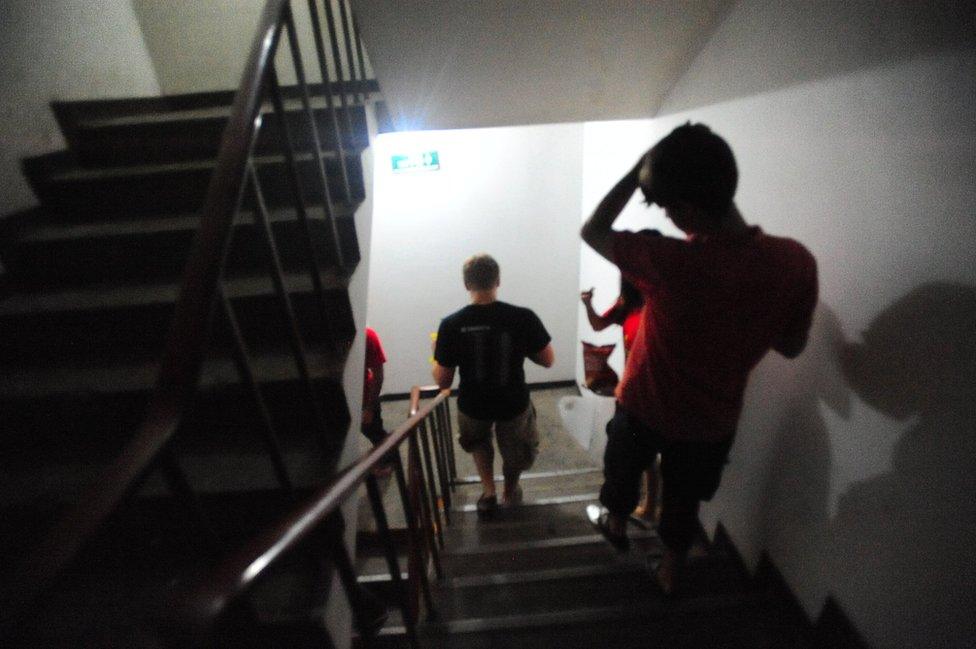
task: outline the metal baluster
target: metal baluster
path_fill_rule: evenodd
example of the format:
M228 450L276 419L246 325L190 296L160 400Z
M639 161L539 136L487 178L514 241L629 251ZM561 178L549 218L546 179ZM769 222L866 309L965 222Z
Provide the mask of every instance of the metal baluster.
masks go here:
M427 431L427 419L419 423L418 429L424 461L422 466L427 482L430 495L430 504L436 528L437 538L440 548L444 547L443 531L436 483L436 479L434 473L434 467L432 462Z
M325 48L322 35L322 30L316 0L308 0L308 4L316 50L327 108L328 109L339 158L346 201L351 204L352 198L346 164L343 138L339 126L332 90L332 86L325 54ZM350 129L349 136L352 144L352 133ZM328 4L332 0L323 0Z
M339 5L344 36L343 40L345 47L346 55L349 67L349 75L352 88L353 102L358 101L357 84L357 69L353 54L353 32L348 5L346 0L339 0Z
M323 203L331 230L333 248L336 256L336 265L339 269L346 270L346 265L338 231L336 220L332 212L332 204L331 193L328 183L328 175L324 164L318 132L311 106L302 60L302 56L290 5L286 4L283 10L290 48L296 75L298 79L302 104L311 128L312 134L313 154L322 188Z
M449 432L449 422L445 419L445 401L437 405L434 416L438 423L438 431L440 434L441 446L446 476L446 487L444 487L449 497L453 499L454 477L451 472L451 446L453 442L452 438Z
M314 389L303 343L289 295L284 284L283 273L256 170L253 163L248 163L251 185L255 200L254 220L257 227L262 231L268 247L270 273L286 322L289 343L292 350L303 387L313 413L315 424L319 427L322 441L326 442L328 435L327 422Z
M422 554L422 547L425 542L425 537L421 535L418 523L418 513L412 505L406 482L402 460L398 451L395 458L394 469L397 484L403 506L404 514L408 527L408 531L416 546L417 552ZM434 605L426 570L422 570L419 576L421 584L421 590L429 614L434 613ZM405 606L409 607L408 602L405 602Z
M396 545L391 535L379 487L375 476L371 474L366 477L367 492L379 533L384 545L386 559L392 581L398 592L404 623L411 646L417 646L416 630L415 621L409 610L408 593L399 568Z
M342 69L342 60L338 41L338 37L334 12L332 6L332 0L324 0L334 63L336 68L336 76L339 86L340 105L343 111L347 129L347 132L351 135L353 130L350 113L347 100L344 75Z
M324 532L329 543L329 557L335 566L353 613L353 618L360 635L360 639L364 646L368 647L373 645L373 639L377 630L374 623L374 618L370 616L370 608L379 609L379 602L371 602L372 597L370 593L364 591L358 581L350 555L343 539L343 530L345 526L341 513L337 511L326 520Z
M296 201L295 209L302 231L308 259L309 271L324 330L328 341L333 345L338 341L326 301L319 265L312 238L304 195L301 187L300 174L295 155L294 143L287 123L285 109L281 94L281 90L276 72L272 67L269 71L268 84L274 108L282 134L286 142L285 153L286 161L289 172L289 179ZM332 219L331 206L326 205L325 210L325 219Z
M437 414L436 407L429 418L431 438L434 449L434 457L436 461L437 474L438 482L440 486L441 497L443 500L443 512L445 525L451 525L451 519L450 511L451 505L451 498L447 473L447 465L441 429L441 423Z
M424 533L434 566L436 576L439 580L443 578L443 571L440 564L439 551L437 544L427 488L423 475L423 469L420 457L419 445L416 434L410 437L409 453L416 469L419 473L418 482L421 528Z
M451 413L449 402L449 398L445 398L442 403L446 425L446 430L449 443L446 445L449 450L449 461L452 487L457 484L457 469L453 433Z
M362 93L364 103L368 101L370 95L367 84L367 77L365 61L365 54L357 19L355 13L352 13L353 32L356 48L358 61L361 67Z
M221 284L219 288L220 298L225 318L233 340L233 353L235 365L242 381L250 393L258 410L259 418L262 424L262 439L267 449L276 475L281 486L289 493L293 488L283 458L277 435L268 409L254 375L249 359L245 342L235 315L233 307L225 291L225 287Z

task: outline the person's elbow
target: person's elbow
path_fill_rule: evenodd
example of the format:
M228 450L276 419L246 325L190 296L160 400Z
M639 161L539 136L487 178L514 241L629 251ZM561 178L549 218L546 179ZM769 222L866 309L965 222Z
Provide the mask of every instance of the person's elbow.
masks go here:
M445 367L435 363L432 373L433 379L440 389L448 389L452 386L454 378L454 368Z
M551 345L547 345L546 347L530 357L533 362L545 368L551 368L555 361L554 351Z

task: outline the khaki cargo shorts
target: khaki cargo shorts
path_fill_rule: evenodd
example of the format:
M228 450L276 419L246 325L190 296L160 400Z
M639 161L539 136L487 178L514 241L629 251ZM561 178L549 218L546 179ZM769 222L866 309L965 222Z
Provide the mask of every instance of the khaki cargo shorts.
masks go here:
M483 450L493 455L492 438L493 428L503 463L503 474L521 473L531 467L538 453L539 435L536 423L536 411L531 401L522 413L509 420L482 420L471 418L458 409L459 443L466 452Z

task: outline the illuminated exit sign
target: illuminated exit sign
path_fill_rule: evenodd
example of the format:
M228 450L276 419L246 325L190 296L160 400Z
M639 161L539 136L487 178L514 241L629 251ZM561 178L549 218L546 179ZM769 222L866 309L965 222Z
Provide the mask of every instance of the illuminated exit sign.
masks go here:
M439 159L439 155L437 151L428 151L420 153L397 155L393 155L391 159L392 164L392 168L395 173L417 171L432 171L440 169Z

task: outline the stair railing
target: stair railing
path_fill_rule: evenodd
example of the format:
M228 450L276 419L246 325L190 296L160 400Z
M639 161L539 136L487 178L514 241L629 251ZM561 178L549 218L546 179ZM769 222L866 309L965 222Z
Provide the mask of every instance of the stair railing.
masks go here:
M416 628L421 600L429 618L436 615L428 575L431 564L438 578L442 577L439 556L439 509L446 493L439 490L446 477L434 476L435 466L430 462L431 452L453 456L453 443L448 450L443 443L452 441L448 402L450 390L414 387L410 395L410 417L361 459L343 470L330 484L286 514L213 570L195 578L190 588L174 593L161 634L173 647L206 646L217 636L225 646L236 646L235 638L252 639L258 624L246 603L247 593L284 557L322 543L336 567L363 643L368 647L376 631L374 606L356 581L350 556L341 540L345 527L340 507L364 484L383 547L390 577L398 592L398 602L411 646L417 646ZM395 542L391 532L375 469L386 462L392 458L395 479L408 529L408 576L406 582L402 579ZM407 468L405 472L400 450L406 441ZM438 425L437 441L423 432ZM332 642L328 629L321 628L325 641ZM421 405L423 396L434 397Z
M327 245L334 266L342 273L350 272L336 224L335 208L323 160L322 143L312 106L312 90L323 94L342 173L341 197L348 201L353 197L345 167L344 140L353 141L348 109L345 127L339 121L332 97L336 83L344 107L347 93L357 94L367 88L361 42L343 0L339 0L344 22L337 28L331 0L324 0L332 43L340 30L347 49L345 61L340 54L331 61L335 74L327 63L317 0L308 0L321 78L320 88L307 82L290 0L266 0L220 145L216 167L208 187L201 222L187 263L173 315L157 382L150 398L144 420L121 453L33 551L26 565L11 581L9 621L29 613L32 602L45 592L126 499L132 496L150 474L158 469L169 487L207 531L206 519L195 505L196 498L170 446L196 392L208 348L214 313L220 313L231 333L234 359L242 382L254 398L265 428L265 447L282 490L290 490L291 484L270 418L263 401L234 314L234 308L222 285L223 270L237 216L246 200L253 206L254 219L268 246L270 275L286 320L289 343L321 436L345 435L346 431L328 431L309 373L307 359L279 261L253 153L262 122L262 108L269 99L286 143L284 152L295 200L295 211L304 231L308 268L324 326L329 321L319 267L309 229L308 187L303 187L296 162L302 154L316 159L317 182L329 234ZM312 133L309 152L299 152L288 130L283 96L295 97L291 87L286 94L278 83L275 62L283 32L287 38L303 113Z

